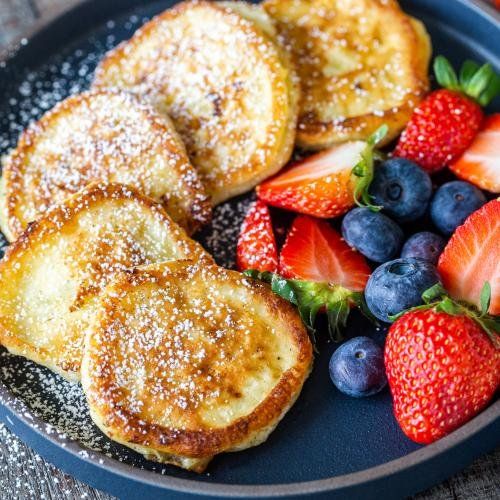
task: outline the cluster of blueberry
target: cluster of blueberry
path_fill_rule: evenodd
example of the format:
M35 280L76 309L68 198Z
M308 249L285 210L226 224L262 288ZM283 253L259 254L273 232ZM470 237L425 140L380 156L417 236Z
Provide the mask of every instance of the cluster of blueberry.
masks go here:
M461 225L470 214L478 209L487 201L483 193L472 184L462 181L451 181L440 186L434 193L431 179L428 173L408 159L394 158L381 163L375 171L374 178L370 186L370 194L375 204L384 207L379 213L365 207L354 209L347 213L342 222L342 233L345 240L367 258L381 265L375 269L368 281L365 292L367 306L376 318L384 322L390 322L390 318L420 303L423 292L440 281L436 264L449 236ZM357 397L367 396L380 391L386 384L383 351L371 338L357 337L341 345L335 352L330 362L330 375L335 385L344 393ZM412 223L426 216L430 218L437 232L424 231L413 234L405 241L405 233L400 224L408 231L408 223Z

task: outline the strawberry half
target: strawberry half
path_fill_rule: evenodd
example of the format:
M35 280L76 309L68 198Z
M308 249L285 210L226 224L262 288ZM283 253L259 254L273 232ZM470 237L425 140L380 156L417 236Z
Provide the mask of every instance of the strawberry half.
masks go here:
M291 227L280 255L279 267L281 275L287 278L294 278L317 282L325 282L340 285L352 291L363 291L370 275L371 271L363 255L353 250L327 222L314 219L308 216L301 215L296 217Z
M495 114L486 118L480 131L464 154L450 165L450 169L459 177L470 182L483 189L496 193L500 193L500 114Z
M496 199L489 202L468 217L462 226L458 227L446 246L438 262L438 270L444 286L453 298L466 301L479 307L479 300L480 292L484 282L489 281L491 288L491 298L490 313L496 315L500 314L500 199Z
M500 384L500 352L498 348L498 333L500 325L497 319L487 315L488 293L483 293L483 301L486 308L480 315L453 301L444 295L444 290L438 285L426 292L430 299L433 293L438 300L405 313L391 326L386 340L385 351L385 363L387 376L394 403L394 414L402 429L409 438L421 444L428 444L455 430L481 411L493 397ZM485 334L484 325L488 327L490 338ZM485 285L483 292L489 290Z
M366 306L362 292L370 274L370 269L364 257L350 248L342 239L340 235L325 222L302 215L295 218L280 255L280 271L283 276L271 273L247 272L249 276L270 283L273 291L297 306L302 319L311 332L314 333L314 324L318 312L326 312L328 317L329 331L332 338L337 341L342 339L341 328L346 323L351 307L356 306L367 316L373 319Z
M265 271L276 272L278 268L278 253L269 210L266 204L259 200L251 204L244 220L237 244L237 268L241 271L248 269L255 269L261 271Z
M431 92L414 111L394 150L394 156L410 159L428 171L435 172L452 163L468 148L479 130L483 120L483 113L481 106L487 105L500 91L500 80L488 63L480 67L470 60L463 64L459 79L448 61L439 55L434 62L434 69L438 83L444 88Z
M258 198L273 206L321 218L331 218L344 214L357 203L363 202L369 205L370 200L366 190L373 177L373 147L387 134L387 126L382 126L367 142L361 141L352 141L334 147L321 153L309 157L304 160L293 165L284 172L258 186L256 191Z

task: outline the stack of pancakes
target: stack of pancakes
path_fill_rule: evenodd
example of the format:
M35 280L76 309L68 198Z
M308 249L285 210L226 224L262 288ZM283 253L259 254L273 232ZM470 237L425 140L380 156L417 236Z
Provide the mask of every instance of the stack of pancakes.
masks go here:
M430 53L429 39L422 24L404 14L393 0L268 0L259 6L238 2L185 2L161 14L104 57L97 69L92 90L64 100L21 134L17 147L4 157L0 191L0 228L12 244L0 264L0 343L13 353L32 359L69 379L82 382L94 421L109 437L155 459L200 472L217 453L243 449L263 442L297 397L312 365L312 347L297 312L265 286L233 271L217 267L205 250L189 236L209 222L212 206L249 190L281 169L289 160L295 147L316 150L354 139L365 139L384 122L389 125L388 141L399 133L428 88L427 69Z

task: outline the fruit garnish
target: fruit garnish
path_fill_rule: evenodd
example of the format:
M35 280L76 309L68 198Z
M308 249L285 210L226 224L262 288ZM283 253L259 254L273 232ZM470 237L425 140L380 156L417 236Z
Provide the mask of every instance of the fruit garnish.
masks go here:
M480 130L467 150L456 160L450 164L450 169L459 177L472 183L481 188L494 193L500 193L500 112L486 118Z
M367 207L357 207L346 214L342 222L342 236L349 245L357 250L370 260L381 263L391 260L398 255L404 240L404 234L402 230L392 219L381 213L372 211Z
M365 299L368 307L374 316L380 320L389 323L394 315L415 306L422 304L422 294L433 285L441 281L434 265L424 260L412 258L399 258L379 266L369 278L365 292Z
M260 272L256 270L248 270L243 273L254 279L260 280L271 285L272 291L297 307L302 320L308 329L314 342L315 338L315 322L318 312L324 310L327 314L329 334L332 340L338 342L343 340L342 329L346 324L351 307L356 306L369 320L376 321L366 306L362 292L354 292L340 285L295 279L287 279L277 274L268 272Z
M399 140L394 152L394 156L406 158L414 161L430 172L435 172L456 160L470 145L481 126L483 119L483 112L480 106L486 106L500 91L500 78L488 63L480 67L477 63L470 61L464 63L458 77L449 62L442 56L437 56L434 62L434 69L438 83L442 88L432 92L417 106Z
M329 223L303 215L299 215L294 219L280 254L279 270L281 275L286 278L292 278L312 281L333 283L344 287L352 291L363 291L371 272L370 268L362 255L349 247L338 232L333 229Z
M476 311L450 299L440 284L433 287L424 294L425 305L403 313L389 329L385 347L385 361L386 371L394 403L394 414L402 429L410 439L423 444L431 443L456 429L481 411L493 397L500 383L500 353L498 345L499 320L488 315L489 287L485 283L482 295L482 312Z
M442 234L449 236L466 220L466 218L485 204L487 200L484 194L478 188L471 184L463 181L451 181L440 186L435 193L430 206L430 215L433 223Z
M408 238L401 251L401 258L417 258L425 260L435 265L437 264L440 255L446 245L446 240L440 235L427 231L423 231L414 234Z
M385 213L399 222L408 222L416 220L424 215L432 195L432 183L429 174L412 161L401 158L393 158L381 163L375 169L374 176L369 188L369 193L374 204L383 207Z
M496 199L487 203L467 218L463 225L458 228L452 236L440 257L438 264L438 269L444 286L455 299L472 303L477 307L481 307L479 299L482 287L485 281L489 281L491 286L491 297L490 314L499 315L500 313L500 199Z
M417 311L423 311L433 309L437 312L443 312L451 316L462 316L467 317L476 322L484 331L488 336L496 350L500 349L500 318L491 314L491 284L487 281L484 283L479 296L480 309L466 302L452 299L441 283L437 283L425 291L422 295L423 304L412 308L390 317L391 320L395 321L407 313Z
M321 218L331 218L343 214L356 204L364 204L375 210L379 209L371 204L371 200L367 192L368 187L373 177L373 168L374 158L378 154L374 149L377 143L381 141L389 129L384 125L377 130L367 141L351 141L334 147L318 154L309 157L293 165L287 170L273 178L262 183L256 190L258 198L270 205L289 210Z
M387 379L385 373L383 349L370 338L366 337L356 337L341 345L333 354L329 363L329 369L330 377L335 386L343 393L353 397L365 397L373 395L381 391L387 384Z
M325 311L328 319L330 337L337 341L342 340L341 327L345 326L351 307L356 306L364 313L372 318L364 302L363 291L370 274L370 269L363 256L351 249L328 223L303 215L295 217L280 255L280 275L273 273L262 273L255 270L248 270L245 274L270 284L273 291L298 307L302 319L314 337L314 324L318 312Z
M247 269L257 269L260 271L265 271L276 272L278 268L278 253L269 210L266 204L259 200L251 204L244 220L239 237L237 245L237 268L241 271Z

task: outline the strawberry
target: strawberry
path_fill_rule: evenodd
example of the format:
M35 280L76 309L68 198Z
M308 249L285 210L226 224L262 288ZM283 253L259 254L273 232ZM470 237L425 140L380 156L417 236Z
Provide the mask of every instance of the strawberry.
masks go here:
M367 142L359 141L352 141L334 147L321 153L309 157L304 160L293 165L287 170L257 187L257 194L258 198L273 206L321 218L331 218L345 213L356 203L364 202L369 205L369 197L366 191L373 177L373 151L375 144L381 140L387 132L387 126L382 126Z
M468 148L482 124L483 114L481 107L486 105L500 90L500 79L494 72L490 65L486 64L481 67L470 61L465 62L458 78L448 61L444 57L440 56L435 59L434 68L437 80L442 88L429 94L414 111L394 151L394 156L410 159L431 173L438 171L455 160Z
M325 282L337 284L354 291L363 291L370 275L371 271L364 257L347 245L340 235L327 222L318 220L304 215L300 215L295 218L280 255L279 267L281 275L287 278L294 278L318 282Z
M481 129L467 150L456 160L450 164L450 169L459 177L470 182L483 189L496 193L500 193L500 113L486 118Z
M437 293L441 298L436 302L403 314L390 328L385 345L385 363L387 376L394 403L394 414L404 433L411 439L422 444L428 444L455 430L480 412L492 398L500 384L500 352L498 348L498 334L500 323L492 317L487 317L485 311L479 316L443 295L444 290L437 287ZM483 328L487 320L490 327L491 340Z
M265 271L276 272L278 267L278 253L269 210L266 204L257 199L250 207L243 222L237 245L237 267L239 270L252 269L256 269L260 271Z
M496 199L489 202L468 217L462 226L458 227L446 246L438 261L438 269L444 285L452 297L459 300L463 300L479 306L478 297L483 283L487 280L491 283L492 294L490 312L496 315L500 315L500 199Z
M276 274L251 271L245 273L251 277L270 283L273 291L298 307L300 315L311 333L314 333L314 324L318 312L326 312L328 317L329 331L332 338L337 341L342 339L340 328L345 325L352 306L357 306L364 314L373 319L366 306L362 292L370 274L370 269L363 256L355 252L342 240L341 236L324 221L319 221L308 216L301 215L295 218L280 255L280 272L283 276Z

